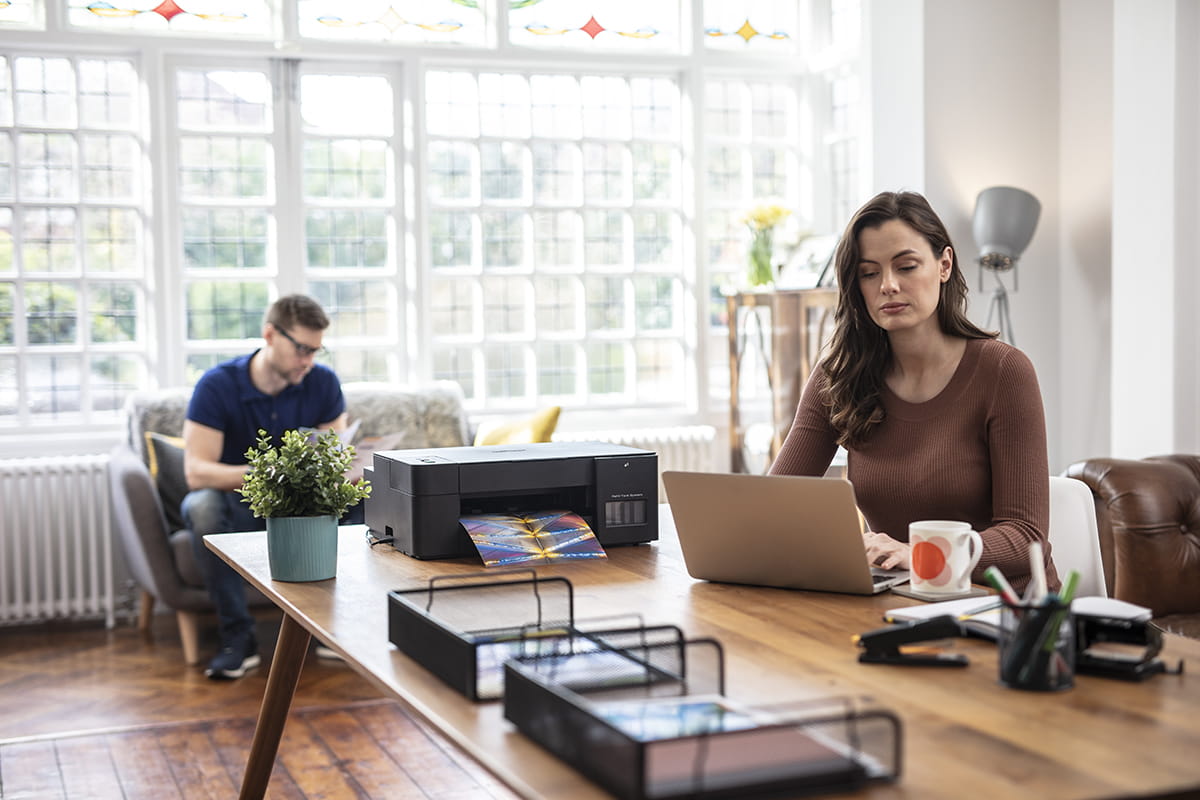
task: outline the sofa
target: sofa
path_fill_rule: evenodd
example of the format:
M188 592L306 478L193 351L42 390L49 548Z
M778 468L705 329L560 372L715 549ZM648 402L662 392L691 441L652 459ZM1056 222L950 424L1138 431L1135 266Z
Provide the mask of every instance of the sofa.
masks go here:
M1093 493L1107 585L1113 597L1151 608L1157 623L1169 631L1200 638L1200 456L1177 454L1134 460L1096 457L1070 465L1065 474L1084 482Z
M175 612L185 659L190 664L199 663L200 626L204 615L213 610L191 543L191 533L184 528L177 508L187 490L184 480L181 432L191 389L183 388L133 392L124 404L124 439L112 449L109 473L114 529L132 575L141 589L138 626L147 633L156 602ZM343 385L351 425L358 422L354 440L365 454L373 450L457 446L469 443L469 424L460 387L453 382L436 382L423 386L404 388L369 382ZM261 594L247 586L251 606L268 604Z

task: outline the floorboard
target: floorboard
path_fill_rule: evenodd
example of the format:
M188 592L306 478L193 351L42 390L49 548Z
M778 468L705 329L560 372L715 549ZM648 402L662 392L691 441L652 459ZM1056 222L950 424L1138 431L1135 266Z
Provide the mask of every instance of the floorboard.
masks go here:
M264 666L238 681L208 681L200 667L185 665L173 618L158 614L148 636L129 626L111 630L74 624L0 629L0 800L36 800L207 798L226 800L237 795L280 621L277 612L264 612L258 623ZM283 800L359 798L397 800L511 800L514 796L459 749L410 715L401 703L387 699L342 663L309 654L293 703L267 796ZM215 649L215 641L205 640L205 653Z

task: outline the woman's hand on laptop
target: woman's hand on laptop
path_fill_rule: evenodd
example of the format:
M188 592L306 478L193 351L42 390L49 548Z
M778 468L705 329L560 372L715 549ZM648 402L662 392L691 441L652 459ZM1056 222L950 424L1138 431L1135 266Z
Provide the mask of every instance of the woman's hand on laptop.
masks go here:
M867 531L862 534L866 551L867 559L870 565L886 569L910 569L910 547L907 543L896 540L885 533Z

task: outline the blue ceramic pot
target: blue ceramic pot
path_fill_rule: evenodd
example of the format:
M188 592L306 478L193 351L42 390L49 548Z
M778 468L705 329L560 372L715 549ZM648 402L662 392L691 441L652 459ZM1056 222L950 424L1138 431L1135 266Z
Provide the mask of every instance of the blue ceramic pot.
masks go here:
M337 560L338 519L331 515L315 517L284 517L267 519L267 537L270 574L274 580L297 582L326 580L335 577Z

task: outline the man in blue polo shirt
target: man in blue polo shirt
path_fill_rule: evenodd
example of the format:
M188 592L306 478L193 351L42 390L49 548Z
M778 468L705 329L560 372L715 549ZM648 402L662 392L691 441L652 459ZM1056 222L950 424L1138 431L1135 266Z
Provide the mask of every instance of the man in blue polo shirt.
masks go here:
M313 361L322 350L322 338L330 320L317 302L301 294L279 298L267 312L263 327L264 345L253 353L219 364L206 372L194 388L183 429L186 479L190 491L181 505L182 517L193 535L193 544L219 618L220 649L205 671L212 679L235 679L260 663L254 620L247 607L243 578L205 547L203 538L206 534L265 529L265 519L256 519L237 490L242 486L247 467L245 453L256 443L259 428L268 431L278 445L285 430L304 428L344 430L346 423L346 406L339 380L332 370Z

